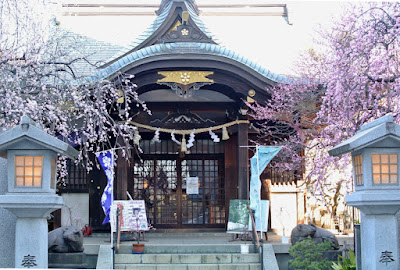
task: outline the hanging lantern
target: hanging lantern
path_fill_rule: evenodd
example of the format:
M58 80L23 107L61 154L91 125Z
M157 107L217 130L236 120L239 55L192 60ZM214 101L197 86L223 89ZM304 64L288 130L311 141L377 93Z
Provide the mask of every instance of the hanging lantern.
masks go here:
M228 140L230 138L226 127L224 126L222 130L222 140Z
M181 152L186 152L187 150L186 142L185 137L185 136L184 134L182 139L181 146Z

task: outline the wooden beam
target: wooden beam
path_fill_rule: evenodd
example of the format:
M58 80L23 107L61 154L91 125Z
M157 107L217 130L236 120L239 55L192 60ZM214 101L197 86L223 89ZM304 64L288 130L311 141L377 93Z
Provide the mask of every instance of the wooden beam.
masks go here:
M142 15L147 16L154 16L156 11L159 7L159 3L145 3L138 1L129 2L120 0L113 3L105 1L90 1L80 0L78 1L70 0L62 2L61 7L63 16L138 16ZM286 4L278 4L271 3L267 4L263 3L232 3L228 4L220 3L197 4L201 15L206 16L284 16L282 17L288 16Z
M62 7L74 7L72 8L81 7L90 7L111 8L152 8L156 9L159 8L159 4L133 3L86 3L82 0L81 3L68 3L62 4ZM286 4L273 4L249 3L247 4L201 4L197 5L199 9L204 8L275 8L286 7Z

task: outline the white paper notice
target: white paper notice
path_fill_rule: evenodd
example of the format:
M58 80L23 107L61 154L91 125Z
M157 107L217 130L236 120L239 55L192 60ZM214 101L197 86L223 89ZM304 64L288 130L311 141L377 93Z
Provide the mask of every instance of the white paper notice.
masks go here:
M199 181L198 177L187 177L186 180L186 194L199 194Z

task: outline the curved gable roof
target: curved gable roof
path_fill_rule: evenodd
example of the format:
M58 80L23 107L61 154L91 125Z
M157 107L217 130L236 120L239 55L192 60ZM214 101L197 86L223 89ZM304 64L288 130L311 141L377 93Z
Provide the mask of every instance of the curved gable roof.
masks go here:
M196 43L194 42L190 43L180 42L178 43L174 43L156 44L133 52L120 59L109 66L103 69L93 76L88 79L91 80L98 80L113 77L114 74L121 71L125 71L134 65L135 62L141 62L147 60L151 61L152 58L156 57L173 55L177 58L187 58L188 55L196 55L216 57L225 62L229 62L247 70L252 71L274 82L284 83L289 81L289 79L285 77L270 71L250 60L227 48L218 45L206 43Z

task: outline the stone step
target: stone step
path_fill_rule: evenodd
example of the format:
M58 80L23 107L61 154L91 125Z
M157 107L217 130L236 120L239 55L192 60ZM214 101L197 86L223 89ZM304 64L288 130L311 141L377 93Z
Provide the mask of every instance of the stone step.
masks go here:
M115 264L181 264L239 264L260 263L260 255L255 253L253 254L115 254Z
M166 238L175 237L189 237L193 238L195 236L200 238L203 237L215 237L228 238L232 238L233 236L232 234L224 232L198 232L194 233L190 232L170 232L166 233L154 232L149 231L151 232L145 232L145 238L162 238L162 237Z
M241 244L220 244L216 245L202 244L193 244L175 245L171 246L170 244L156 244L158 245L150 244L145 244L144 254L149 254L194 254L219 253L217 254L226 253L241 253ZM118 254L132 254L132 245L123 243L121 244ZM255 253L256 251L254 245L249 245L249 253Z
M261 263L252 263L250 264L115 264L115 269L124 269L145 270L257 270L261 269Z
M163 233L155 232L149 231L151 232L146 232L141 236L145 239L162 239L169 238L167 239L173 238L171 239L178 238L176 239L187 238L192 238L193 240L193 237L200 238L215 238L223 240L228 240L232 239L236 235L224 232L198 232L194 233L186 232L173 232ZM124 241L128 241L133 240L135 239L135 235L131 233L122 232L121 235L121 240Z
M183 237L195 237L193 236L200 237L202 236L207 237L222 237L233 238L234 234L219 230L218 231L214 230L205 231L191 230L174 230L158 229L154 231L148 231L144 232L144 238L172 238L176 236ZM96 238L110 238L110 233L102 233L96 232L89 237ZM131 232L121 232L121 238L133 238L134 236Z

